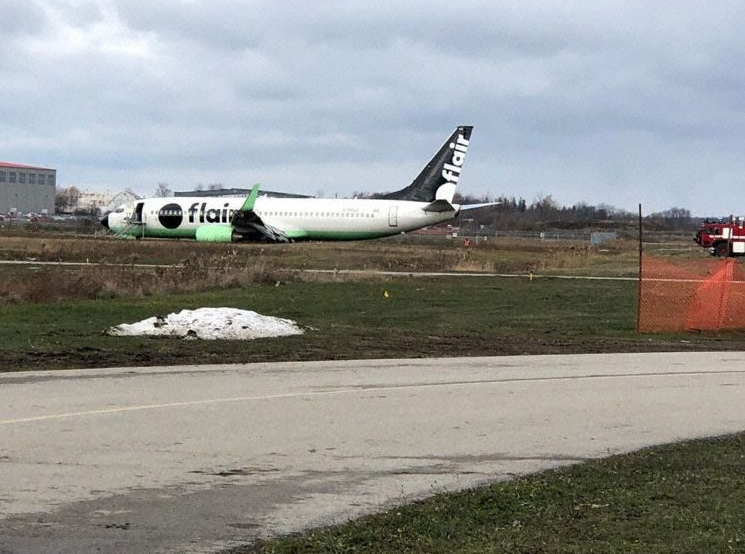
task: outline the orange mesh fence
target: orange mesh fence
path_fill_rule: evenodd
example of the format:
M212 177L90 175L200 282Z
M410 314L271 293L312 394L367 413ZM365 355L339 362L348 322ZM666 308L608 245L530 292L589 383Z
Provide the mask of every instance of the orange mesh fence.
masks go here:
M689 330L745 329L745 275L740 263L732 259L706 259L675 262L644 256L642 264L639 309L639 332L671 332Z

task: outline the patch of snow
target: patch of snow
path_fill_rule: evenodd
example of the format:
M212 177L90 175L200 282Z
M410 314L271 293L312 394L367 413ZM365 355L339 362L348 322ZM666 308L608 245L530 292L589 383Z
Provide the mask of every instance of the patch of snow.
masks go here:
M223 307L221 308L201 308L194 310L186 310L163 317L155 316L133 324L123 324L108 328L103 333L113 336L160 336L210 340L222 339L235 340L250 340L258 338L285 336L303 334L303 329L291 320L262 315L252 311Z

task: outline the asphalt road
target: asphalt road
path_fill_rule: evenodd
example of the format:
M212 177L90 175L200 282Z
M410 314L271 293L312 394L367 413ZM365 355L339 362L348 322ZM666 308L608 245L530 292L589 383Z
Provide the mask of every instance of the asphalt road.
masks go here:
M745 353L703 353L545 356L293 363L39 372L0 374L0 553L214 552L268 535L339 520L423 496L670 441L745 430Z

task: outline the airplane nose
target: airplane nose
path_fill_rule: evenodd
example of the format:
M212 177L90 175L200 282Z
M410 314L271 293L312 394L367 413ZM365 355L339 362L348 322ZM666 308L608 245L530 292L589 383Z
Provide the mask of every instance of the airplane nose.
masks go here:
M110 229L109 224L109 216L107 213L107 215L103 217L100 221L100 222L106 229Z

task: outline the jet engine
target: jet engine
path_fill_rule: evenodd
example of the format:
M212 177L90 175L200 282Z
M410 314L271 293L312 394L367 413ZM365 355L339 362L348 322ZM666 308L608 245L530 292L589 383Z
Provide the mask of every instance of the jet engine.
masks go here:
M198 242L230 242L239 240L240 236L234 232L232 226L218 225L202 225L196 229L196 233L195 237Z

